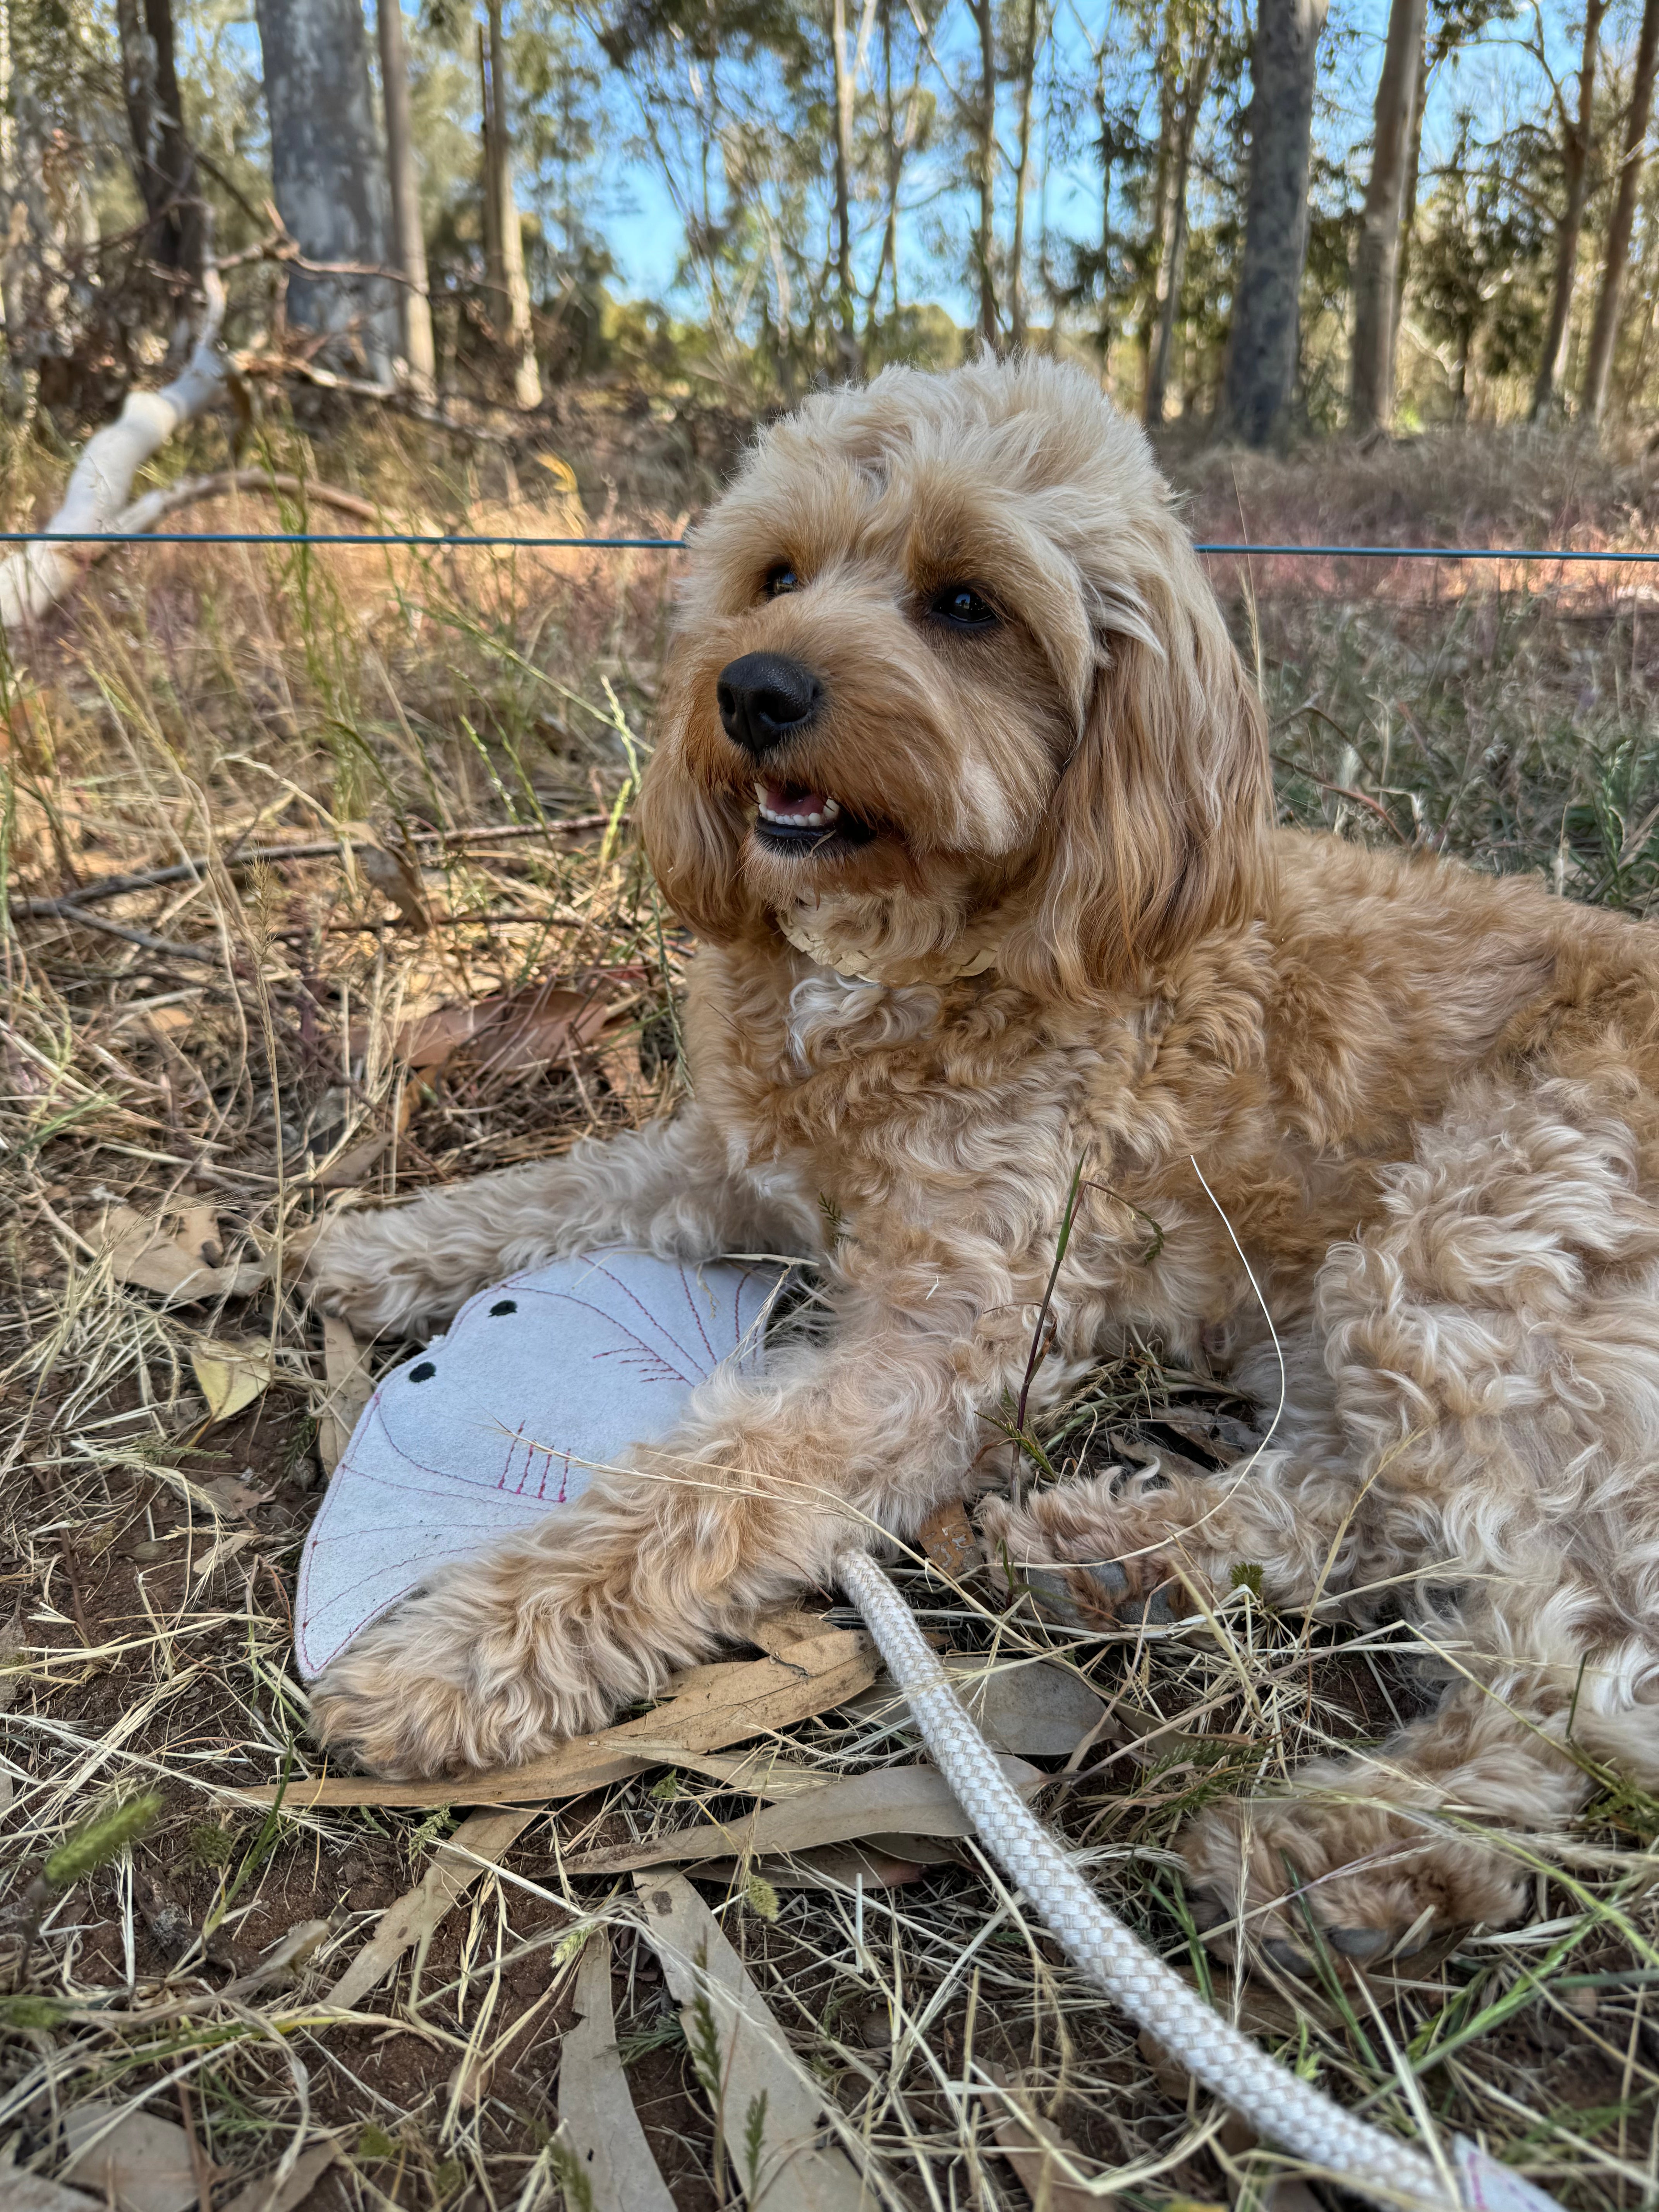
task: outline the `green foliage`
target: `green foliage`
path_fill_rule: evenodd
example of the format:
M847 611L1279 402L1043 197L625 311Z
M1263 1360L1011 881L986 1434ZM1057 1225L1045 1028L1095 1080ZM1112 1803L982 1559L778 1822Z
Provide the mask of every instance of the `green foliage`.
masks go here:
M768 1923L775 1923L779 1917L781 1908L778 1893L773 1883L752 1870L744 1876L744 1893L749 1909Z
M21 2031L49 2032L64 2024L70 2017L69 2008L54 2000L40 1996L21 1994L0 1997L0 2026Z
M548 2148L548 2162L572 2212L602 2212L602 2208L596 2208L591 2178L581 2160L569 2146L556 2139Z
M160 1794L148 1793L113 1807L82 1825L47 1856L41 1869L42 1878L52 1889L66 1889L120 1855L151 1827L163 1809Z
M746 2112L744 2136L744 2155L746 2190L751 2203L758 2198L760 2191L760 2177L769 2093L763 2089L750 2100Z
M192 1863L205 1869L218 1869L228 1865L234 1852L234 1837L233 1832L215 1823L196 1823L190 1828L186 1838L186 1851Z

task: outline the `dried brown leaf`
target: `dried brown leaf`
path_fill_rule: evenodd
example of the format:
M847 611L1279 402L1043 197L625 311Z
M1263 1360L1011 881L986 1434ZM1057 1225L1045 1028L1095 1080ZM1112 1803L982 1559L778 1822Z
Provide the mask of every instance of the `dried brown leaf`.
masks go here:
M576 1739L542 1759L494 1773L425 1784L376 1782L371 1778L322 1778L290 1784L283 1802L295 1811L318 1805L419 1806L537 1802L579 1795L662 1762L664 1746L678 1743L687 1751L712 1751L790 1724L838 1705L873 1680L879 1663L870 1639L857 1631L831 1631L792 1647L787 1662L769 1657L696 1671L713 1675L647 1714L590 1737ZM274 1801L275 1789L266 1787L240 1793L245 1802L266 1805ZM653 1745L652 1755L642 1755L635 1747L641 1741Z
M212 1267L154 1220L147 1220L126 1205L112 1206L104 1222L100 1246L117 1279L159 1294L168 1303L199 1302L222 1295L247 1296L264 1281L267 1271L264 1264L252 1261Z
M622 1846L566 1859L564 1870L572 1876L617 1873L665 1863L765 1854L785 1855L810 1848L879 1837L887 1844L902 1836L960 1838L973 1833L972 1824L937 1768L917 1766L884 1769L829 1783L817 1790L775 1805L729 1825L716 1822L635 1845ZM1032 1794L1045 1777L1020 1759L1004 1758L998 1764L1024 1795Z
M223 2208L223 2212L293 2212L306 2201L338 2156L337 2147L330 2142L303 2150L287 2179L273 2191L274 2172L249 2185Z
M617 2044L611 1988L611 1943L609 1931L600 1928L587 1939L579 1962L575 1993L576 2021L562 2039L558 2083L559 2128L576 2166L589 2183L592 2205L627 2212L674 2212L674 2201L653 2157L632 2100Z
M104 2212L102 2200L23 2169L0 2165L0 2212Z
M471 1815L451 1838L438 1846L420 1882L382 1913L362 1950L328 1993L328 2003L349 2011L392 1970L407 1950L437 1927L456 1903L502 1855L535 1816L532 1813L478 1812Z
M182 2127L140 2109L117 2114L118 2107L100 2100L82 2106L68 2116L64 2129L72 2153L61 2177L66 2182L89 2189L119 2212L190 2212L198 2202L197 2178L188 2139Z
M228 1340L201 1339L190 1347L191 1365L208 1407L210 1423L216 1425L233 1417L260 1397L276 1374L264 1343L244 1343Z
M374 1389L366 1346L358 1342L349 1323L337 1316L328 1316L323 1321L324 1399L318 1415L317 1449L324 1474L331 1476Z
M701 2025L696 2015L707 2005L719 2041L719 2117L731 2159L750 2203L764 2202L768 2212L866 2212L878 2193L866 2187L844 2151L819 2142L827 2118L823 2089L791 2051L787 2039L712 1912L683 1877L669 1873L636 1877L647 1938L657 1951L694 2048ZM750 2130L758 2135L759 2154L751 2172Z
M422 933L431 929L431 919L419 866L406 851L388 849L376 843L365 842L357 846L355 856L366 878L398 908L399 915L411 927Z
M1094 2212L1103 2200L1067 2178L1055 2153L1061 2153L1073 2168L1085 2171L1095 2163L1079 2151L1054 2124L1035 2111L1024 2097L1006 2083L997 2068L981 2062L996 2084L990 2118L993 2135L1036 2212Z

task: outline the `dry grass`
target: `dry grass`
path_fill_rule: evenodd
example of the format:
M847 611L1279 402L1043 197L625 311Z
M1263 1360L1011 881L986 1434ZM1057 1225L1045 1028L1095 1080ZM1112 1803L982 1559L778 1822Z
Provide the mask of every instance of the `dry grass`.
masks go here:
M7 936L0 1394L7 1557L0 1613L5 1920L0 1918L0 2157L56 2172L74 2112L100 2099L185 2120L223 2176L202 2186L221 2209L305 2140L338 2148L314 2201L530 2211L556 2195L556 2071L580 1929L611 1924L628 2081L678 2205L743 2200L625 1881L567 1876L574 1853L748 1808L696 1776L641 1778L541 1814L397 1976L342 2019L325 1993L455 1820L441 1811L254 1814L232 1792L314 1769L289 1642L291 1572L316 1494L320 1334L292 1289L293 1246L320 1210L500 1164L672 1106L678 1085L673 1004L685 950L622 836L546 823L618 813L648 729L670 567L651 556L566 564L150 550L113 560L6 675L5 871L13 898L57 899L97 877L211 855L207 870L89 909L171 950L37 915ZM1513 1839L1537 1877L1529 1923L1379 1973L1232 1985L1192 1938L1170 1844L1195 1804L1391 1723L1419 1694L1394 1635L1315 1635L1240 1592L1214 1633L1066 1637L979 1578L954 1588L915 1567L907 1579L923 1625L1001 1670L1043 1656L1104 1695L1116 1718L1042 1801L1124 1917L1330 2091L1407 2130L1419 2100L1440 2128L1482 2133L1572 2208L1638 2207L1658 2192L1655 1807L1610 1793L1569 1838ZM939 2207L1024 2201L995 2140L986 2066L1015 2077L1124 2203L1261 2199L1278 2166L1167 2072L965 1846L891 1887L829 1871L818 1887L706 1890L799 2054L832 2093L879 2202ZM1548 597L1256 576L1223 580L1272 702L1287 809L1347 836L1443 845L1639 910L1656 892L1653 623L1637 598ZM525 1070L474 1057L413 1070L406 1042L421 1012L552 978L609 1016L599 1037ZM1047 1443L1062 1468L1139 1441L1194 1454L1194 1407L1244 1413L1148 1359L1101 1374ZM166 1310L98 1254L115 1205L176 1222L271 1272L252 1295ZM360 860L240 866L241 848L334 839L352 824L390 850L416 834L432 930L415 931ZM915 1756L902 1717L866 1706L792 1731L789 1754L843 1773ZM161 1804L145 1833L72 1883L29 1889L54 1849L113 1806L152 1790ZM212 1426L190 1359L204 1338L258 1342L276 1377L246 1411ZM1255 487L1258 506L1313 496L1300 465ZM362 486L383 462L331 449L327 474ZM503 490L474 483L427 499L445 514ZM307 1954L273 1969L269 1948L300 1926Z

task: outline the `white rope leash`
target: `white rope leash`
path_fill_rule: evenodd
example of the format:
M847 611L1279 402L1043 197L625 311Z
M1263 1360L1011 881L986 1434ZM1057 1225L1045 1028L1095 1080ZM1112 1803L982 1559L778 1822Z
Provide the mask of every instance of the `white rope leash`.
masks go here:
M848 1550L837 1559L836 1575L857 1604L896 1685L907 1698L930 1753L991 1854L1031 1902L1078 1966L1200 2081L1271 2138L1377 2203L1416 2212L1455 2212L1460 2202L1428 2158L1383 2131L1354 2118L1274 2061L1221 2017L1114 1916L1079 1875L1063 1846L1029 1810L1001 1771L896 1589L868 1553Z

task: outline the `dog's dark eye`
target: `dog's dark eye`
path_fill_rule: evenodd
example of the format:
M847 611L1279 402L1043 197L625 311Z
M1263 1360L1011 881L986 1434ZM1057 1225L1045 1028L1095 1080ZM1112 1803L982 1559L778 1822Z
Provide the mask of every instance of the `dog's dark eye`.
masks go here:
M766 595L769 599L796 591L799 586L799 580L793 568L786 563L775 566L768 573L765 581Z
M996 611L981 594L967 585L951 583L934 594L930 603L929 612L937 619L962 629L981 629L996 623Z

